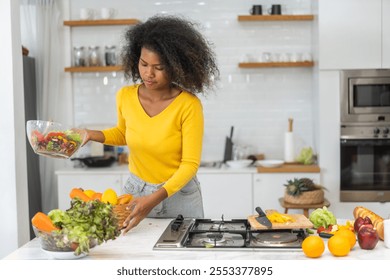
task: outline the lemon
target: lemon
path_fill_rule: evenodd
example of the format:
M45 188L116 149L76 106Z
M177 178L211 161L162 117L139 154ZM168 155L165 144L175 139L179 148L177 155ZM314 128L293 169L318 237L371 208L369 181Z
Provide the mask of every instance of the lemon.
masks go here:
M113 189L109 188L105 190L102 195L101 201L105 203L109 203L113 205L117 205L118 201L118 197L116 192Z
M86 190L84 190L84 192L88 197L92 198L92 197L95 193L95 191L90 189Z

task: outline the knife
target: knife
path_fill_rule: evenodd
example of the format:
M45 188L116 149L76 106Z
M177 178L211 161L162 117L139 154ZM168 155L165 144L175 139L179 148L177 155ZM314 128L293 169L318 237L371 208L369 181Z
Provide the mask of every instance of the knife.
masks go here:
M270 221L267 217L266 215L260 207L256 207L255 209L259 215L256 219L256 221L260 223L262 225L267 226L265 227L270 228L272 227L272 223Z

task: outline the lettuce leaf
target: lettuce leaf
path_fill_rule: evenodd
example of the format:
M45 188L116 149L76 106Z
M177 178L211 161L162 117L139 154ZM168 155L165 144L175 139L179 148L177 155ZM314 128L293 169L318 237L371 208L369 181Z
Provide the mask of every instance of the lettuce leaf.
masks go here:
M318 208L316 209L310 214L309 219L313 224L315 228L322 226L326 228L330 225L334 225L338 223L337 222L336 218L332 212L328 210L326 206L322 207L324 208Z
M68 246L72 243L77 243L78 246L74 253L78 255L84 252L86 253L89 251L91 243L95 243L100 244L109 240L113 240L120 235L120 231L117 226L117 220L112 210L113 205L104 203L98 200L84 202L77 198L71 200L71 207L65 211L59 209L55 209L49 212L48 215L55 225L61 229L60 234L66 238L58 241L56 245L62 248Z
M296 159L297 162L307 165L313 164L313 151L311 147L306 147L301 149L300 153Z

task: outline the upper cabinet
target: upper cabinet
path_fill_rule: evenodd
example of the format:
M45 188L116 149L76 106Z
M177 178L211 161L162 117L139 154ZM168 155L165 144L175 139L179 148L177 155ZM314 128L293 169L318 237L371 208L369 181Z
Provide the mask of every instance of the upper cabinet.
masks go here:
M321 0L319 6L319 65L320 69L369 69L390 68L390 0L372 0L368 2L364 0Z
M390 68L390 0L382 0L382 68Z

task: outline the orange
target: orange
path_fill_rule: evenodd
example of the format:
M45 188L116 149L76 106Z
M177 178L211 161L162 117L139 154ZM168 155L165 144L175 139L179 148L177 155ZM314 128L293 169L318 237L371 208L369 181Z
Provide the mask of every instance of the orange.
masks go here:
M341 235L335 235L328 239L328 248L331 253L335 256L339 257L348 255L350 251L351 247L350 243L349 238L346 237Z
M348 238L350 245L350 249L351 249L355 246L356 242L356 238L355 233L348 229L341 229L336 232L335 231L335 235L339 235Z
M96 192L91 198L92 200L96 200L96 199L101 201L102 195L102 193L100 192Z
M321 237L314 235L306 237L302 243L302 249L304 253L307 257L314 258L320 257L323 253L325 249L324 241L323 241Z
M95 193L95 191L90 189L86 190L84 190L84 192L88 197L92 198L92 197Z

